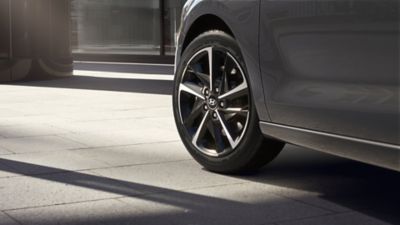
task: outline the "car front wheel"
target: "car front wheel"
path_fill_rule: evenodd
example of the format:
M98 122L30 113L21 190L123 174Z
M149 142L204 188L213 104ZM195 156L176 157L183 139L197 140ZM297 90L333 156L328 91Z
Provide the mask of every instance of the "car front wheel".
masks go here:
M238 46L233 37L221 31L209 31L200 35L188 45L176 70L173 99L175 121L181 138L189 152L199 163L209 170L222 173L231 173L256 169L273 160L285 145L281 142L264 138L259 128L259 121L251 94L251 90L243 59Z

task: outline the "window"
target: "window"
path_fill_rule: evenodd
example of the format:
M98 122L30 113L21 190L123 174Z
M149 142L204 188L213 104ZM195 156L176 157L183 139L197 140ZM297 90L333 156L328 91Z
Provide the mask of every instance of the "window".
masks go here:
M175 33L179 24L180 12L184 0L97 0L71 0L72 30L72 43L73 53L94 54L137 55L173 55L175 50Z

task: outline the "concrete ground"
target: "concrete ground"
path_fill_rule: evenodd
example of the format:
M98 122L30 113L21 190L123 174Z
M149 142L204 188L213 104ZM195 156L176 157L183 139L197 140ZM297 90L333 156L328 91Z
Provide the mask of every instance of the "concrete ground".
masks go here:
M65 79L4 84L0 86L0 225L34 224L41 225L68 224L128 224L132 225L147 224L205 224L284 225L305 224L325 225L350 224L400 224L400 174L395 172L293 146L287 145L278 159L258 173L239 176L227 176L211 173L205 170L190 157L181 143L176 131L172 115L171 100L172 76L161 73L157 75L142 74L96 73L80 71L81 76Z

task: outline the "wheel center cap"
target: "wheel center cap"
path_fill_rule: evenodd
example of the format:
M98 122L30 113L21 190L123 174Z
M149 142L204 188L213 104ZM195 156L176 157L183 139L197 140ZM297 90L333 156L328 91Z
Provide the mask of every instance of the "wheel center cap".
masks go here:
M217 101L215 97L209 97L207 101L207 103L209 107L209 108L214 109L216 108L218 104Z

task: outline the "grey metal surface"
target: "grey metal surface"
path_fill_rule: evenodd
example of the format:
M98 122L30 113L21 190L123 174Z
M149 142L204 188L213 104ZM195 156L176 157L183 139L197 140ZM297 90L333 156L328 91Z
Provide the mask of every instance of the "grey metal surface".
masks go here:
M400 101L399 68L399 1L395 0L355 1L261 1L260 48L261 59L260 64L262 72L267 105L273 122L293 126L400 145Z

